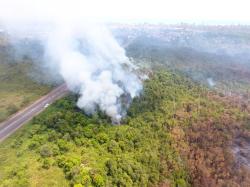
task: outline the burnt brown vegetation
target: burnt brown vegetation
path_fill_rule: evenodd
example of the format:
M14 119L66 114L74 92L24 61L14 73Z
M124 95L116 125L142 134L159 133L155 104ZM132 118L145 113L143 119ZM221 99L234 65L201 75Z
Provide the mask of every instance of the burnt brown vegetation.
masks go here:
M246 166L245 163L241 163L237 155L233 154L234 144L235 140L243 137L249 139L250 132L244 128L244 124L248 126L250 121L249 112L245 106L245 101L238 100L236 103L235 98L221 97L215 94L209 94L208 99L218 102L223 105L223 110L218 118L214 118L209 115L206 117L194 123L192 123L190 127L186 129L185 137L189 146L183 153L186 157L192 183L193 186L201 186L205 187L216 186L230 186L234 187L239 186L249 186L250 180L249 166ZM244 111L244 114L239 111ZM232 110L232 108L236 109Z

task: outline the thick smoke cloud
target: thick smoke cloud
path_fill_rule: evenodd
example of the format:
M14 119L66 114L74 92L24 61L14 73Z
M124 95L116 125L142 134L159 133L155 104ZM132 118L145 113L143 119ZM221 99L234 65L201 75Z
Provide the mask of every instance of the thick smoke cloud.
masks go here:
M9 16L2 13L1 18L2 23L7 31L14 36L27 36L40 40L44 48L46 63L51 69L62 76L71 91L78 93L80 96L77 103L78 107L83 109L88 113L93 113L98 108L103 111L112 118L113 122L120 122L121 118L125 115L123 102L125 97L126 103L138 94L142 88L140 78L134 73L136 68L129 60L126 56L123 48L119 45L105 26L92 21L86 21L86 17L72 16L67 20L63 13L65 20L58 15L52 17L53 19L49 21L43 12L34 15L34 13L25 15ZM31 19L33 16L37 19Z
M124 51L118 44L105 27L89 24L87 25L77 25L74 27L57 27L57 29L50 33L47 42L47 51L51 62L57 65L61 74L71 90L78 91L81 95L77 103L80 108L84 108L88 112L93 113L98 105L102 111L104 111L116 121L120 120L122 116L122 110L120 101L120 97L124 94L128 94L132 98L138 94L141 88L140 82L137 76L133 72L134 67L126 56Z

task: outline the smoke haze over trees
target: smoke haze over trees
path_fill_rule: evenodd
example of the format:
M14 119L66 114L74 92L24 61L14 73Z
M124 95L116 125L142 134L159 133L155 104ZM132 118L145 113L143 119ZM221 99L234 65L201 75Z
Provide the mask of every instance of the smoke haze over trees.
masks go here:
M39 67L47 67L54 76L50 77L57 77L54 75L60 75L67 84L69 89L74 92L79 94L79 99L77 103L78 107L84 109L86 113L93 114L98 108L103 111L112 118L113 122L119 123L121 119L126 113L126 107L131 99L138 95L142 88L141 81L135 72L136 68L126 56L123 48L119 45L105 26L101 23L93 22L88 20L80 13L84 10L75 10L73 16L65 17L64 13L59 11L61 14L54 13L51 19L48 18L44 7L38 7L33 3L30 2L26 12L22 10L21 13L10 15L3 10L1 14L1 22L5 30L11 38L13 45L17 44L19 40L25 38L29 41L35 40L40 46L44 54L43 59L38 62L45 64ZM19 47L19 52L25 54L25 52L32 57L36 57L33 47L28 51L22 51L22 47ZM128 98L125 105L121 102L122 97ZM30 11L32 7L38 12Z

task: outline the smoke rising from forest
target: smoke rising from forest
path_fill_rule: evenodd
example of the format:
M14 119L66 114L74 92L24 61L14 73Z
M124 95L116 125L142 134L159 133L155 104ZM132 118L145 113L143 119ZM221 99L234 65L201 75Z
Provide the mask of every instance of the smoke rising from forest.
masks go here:
M80 13L88 8L86 7L76 9L77 3L72 7L68 6L68 13L63 9L61 10L58 4L48 10L55 11L55 13L48 11L47 7L41 6L41 8L30 1L23 1L27 8L16 14L9 14L11 9L16 10L14 5L18 5L17 1L11 1L0 8L0 22L4 29L12 36L12 40L17 37L26 37L38 40L41 42L44 52L44 62L56 75L58 72L67 84L70 90L79 94L80 96L77 102L78 107L83 109L88 113L93 113L98 108L111 117L113 122L120 122L121 118L125 115L124 105L123 101L129 102L133 97L137 96L142 88L141 82L139 78L135 73L136 68L125 55L125 51L117 42L109 31L104 25L95 21L90 21L87 15Z

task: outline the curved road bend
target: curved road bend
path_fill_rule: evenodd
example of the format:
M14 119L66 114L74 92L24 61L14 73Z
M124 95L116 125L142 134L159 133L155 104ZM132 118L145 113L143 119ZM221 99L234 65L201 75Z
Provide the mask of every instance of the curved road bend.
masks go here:
M39 99L29 106L18 112L5 121L1 123L0 124L0 142L4 140L5 139L30 120L36 115L41 112L45 109L47 105L52 103L58 99L63 97L64 96L68 93L68 90L66 84L63 84L54 89L46 95Z

